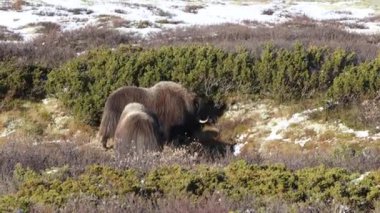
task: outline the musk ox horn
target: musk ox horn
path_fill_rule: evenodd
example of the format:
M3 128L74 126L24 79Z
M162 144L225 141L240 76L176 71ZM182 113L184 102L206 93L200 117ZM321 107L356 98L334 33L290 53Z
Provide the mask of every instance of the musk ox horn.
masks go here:
M199 119L199 123L203 124L208 123L209 119L209 117L207 117L207 118L203 120L201 119Z

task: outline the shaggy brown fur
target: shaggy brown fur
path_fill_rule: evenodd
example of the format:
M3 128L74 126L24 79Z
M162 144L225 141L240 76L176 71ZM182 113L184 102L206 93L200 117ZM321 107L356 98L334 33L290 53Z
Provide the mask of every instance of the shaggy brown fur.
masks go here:
M147 111L143 105L138 103L129 103L124 109L121 115L117 126L115 132L115 150L118 157L122 157L131 154L137 154L141 156L147 151L161 151L163 146L159 130L159 125L157 119L154 115Z
M174 82L162 81L150 88L142 88L131 86L122 87L113 92L107 99L104 109L102 119L99 130L99 134L103 147L107 148L107 140L113 137L118 122L121 114L125 106L130 103L135 102L139 103L146 107L146 109L157 115L158 120L163 130L164 140L169 140L177 135L181 131L185 131L192 128L191 126L197 123L193 121L196 117L196 95L180 85Z

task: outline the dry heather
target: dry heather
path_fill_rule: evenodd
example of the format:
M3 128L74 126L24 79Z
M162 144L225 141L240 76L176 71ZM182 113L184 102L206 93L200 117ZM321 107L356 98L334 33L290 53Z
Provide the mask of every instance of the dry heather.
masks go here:
M28 64L38 64L50 67L56 67L79 54L83 52L100 46L111 47L115 47L121 44L135 44L145 47L168 45L180 45L188 43L205 43L214 45L227 50L236 50L236 48L245 48L259 55L264 44L271 42L280 47L291 48L296 40L306 45L327 46L333 49L340 47L347 50L356 52L361 60L367 60L376 58L380 39L379 35L361 35L345 31L343 27L332 21L328 22L320 22L301 16L303 17L297 17L288 22L271 27L259 26L252 28L248 26L229 24L200 27L177 28L149 35L149 37L143 38L136 34L130 33L126 34L107 28L99 28L92 26L73 31L61 32L56 25L49 23L36 23L42 26L41 31L43 34L31 42L23 43L0 43L0 60L4 60L10 58L18 58L19 63ZM18 35L9 34L5 28L2 36L11 37L16 40L20 39ZM123 21L117 20L111 20L112 25L128 24ZM141 22L141 26L146 25ZM2 34L0 31L0 39Z
M267 212L287 212L291 211L302 212L308 212L312 211L321 212L330 212L339 211L339 209L344 209L344 206L337 205L329 206L322 202L309 205L305 204L290 204L281 199L267 199L263 200L254 196L248 196L241 200L237 201L230 199L224 195L213 194L195 201L186 197L178 197L164 198L154 202L134 195L128 195L121 198L111 198L105 199L101 202L97 203L93 202L93 198L84 196L78 199L71 200L60 212L94 212L94 208L98 212L112 212L116 213L129 212L163 212L167 213L186 212L210 213L217 212L235 212L255 212L259 210ZM32 207L32 211L41 212L48 212L53 211L53 209L45 206L36 205ZM265 203L265 208L263 205Z
M267 100L246 103L241 101L231 107L214 127L220 129L213 142L221 141L231 144L245 144L240 155L235 156L227 149L220 148L225 155L214 154L214 144L194 142L185 147L166 146L162 153L147 153L143 156L115 159L113 151L106 151L100 148L100 143L94 140L96 130L83 125L72 118L67 111L51 102L42 103L14 102L18 106L0 114L0 195L17 192L18 187L13 178L16 165L39 172L65 167L71 177L81 174L88 166L96 164L119 169L135 168L142 172L147 172L166 165L178 165L182 168L193 168L202 164L212 168L221 168L239 159L258 165L269 165L280 163L293 170L317 166L322 164L328 167L338 167L361 173L378 169L380 165L380 155L379 140L376 128L372 128L367 137L359 137L363 132L357 132L341 123L349 124L353 127L367 128L379 125L378 100L364 102L358 109L325 111L315 107L317 102L283 105ZM39 64L51 68L55 68L85 51L102 46L115 47L121 44L139 44L144 47L159 46L168 44L181 45L187 43L209 43L231 51L242 46L258 56L263 45L269 41L280 47L290 48L297 40L306 45L328 46L334 48L339 47L357 52L360 60L374 59L377 54L380 37L351 34L343 30L341 25L334 22L319 22L300 17L289 22L269 28L261 26L253 28L237 25L212 26L170 30L154 35L147 40L131 34L122 34L115 31L91 27L69 32L61 32L57 26L45 22L42 36L29 43L0 43L0 60L4 61L16 57L19 64ZM290 204L280 199L263 201L255 197L248 197L239 201L229 200L223 195L216 193L203 197L194 204L193 199L186 197L167 197L153 201L130 195L120 198L110 197L101 201L85 196L70 200L61 212L83 211L89 212L96 208L98 212L152 211L175 212L181 211L196 212L228 211L234 209L238 211L253 212L260 208L272 212L285 212L289 211L314 212L343 211L345 207L329 203ZM31 206L32 212L46 212L55 211L47 205L36 205ZM105 24L120 25L129 24L121 20L115 20L111 18ZM196 8L187 8L188 12L196 12ZM141 23L141 27L151 23Z
M23 43L0 43L0 60L3 61L8 60L16 57L18 62L23 65L32 64L36 64L50 68L54 68L84 52L95 48L104 47L108 47L112 48L122 44L128 44L137 42L140 38L138 36L131 33L121 33L115 30L105 29L90 26L82 29L70 31L61 32L56 25L49 23L36 23L44 28L40 29L45 33L29 42Z
M179 28L167 30L152 36L146 42L153 46L158 46L170 44L175 44L179 45L185 43L207 43L229 50L234 50L237 48L244 48L250 50L258 56L264 43L271 42L279 47L290 48L296 40L307 46L311 45L320 46L327 46L333 49L338 48L342 48L347 50L356 52L361 60L375 59L378 52L378 46L380 39L380 35L366 35L351 33L347 32L342 25L332 21L319 21L313 20L305 16L301 16L287 22L270 27L263 26L259 24L253 28L249 26L238 25L234 24L228 24L208 26L198 26L187 28Z
M253 163L262 164L282 163L293 170L323 164L333 167L340 167L355 171L366 171L376 168L380 165L379 149L377 140L370 141L366 139L355 137L353 133L345 133L346 129L333 122L329 123L318 119L322 116L314 116L302 117L302 112L312 104L284 105L278 105L268 99L255 102L240 102L231 106L214 127L206 127L205 132L219 130L213 143L203 141L204 146L197 142L192 142L189 146L182 148L176 148L167 145L162 153L148 153L144 156L136 157L126 157L122 159L114 159L112 150L107 152L100 148L100 143L94 138L96 131L77 123L65 114L65 109L54 99L45 99L43 104L38 104L26 102L20 106L20 110L15 110L3 113L0 117L1 132L10 134L5 137L1 137L1 147L0 158L2 174L6 176L11 175L15 165L19 162L24 166L37 170L44 170L49 168L70 165L77 169L82 169L91 164L97 163L119 168L137 168L146 171L161 165L167 165L178 164L184 167L190 167L202 163L223 166L236 159L241 158ZM235 143L243 144L242 153L236 157L229 150L225 148L215 152L215 144L218 140L231 144ZM274 140L266 140L273 132L273 128L280 123L285 121L290 122L294 116L299 119L278 129L276 133L281 138ZM304 138L309 139L303 144L297 143Z
M22 40L22 38L20 34L16 33L13 32L7 29L7 27L3 26L0 25L0 41L3 40L14 41L18 41Z
M279 105L272 101L266 100L262 100L255 102L240 102L232 106L219 121L216 125L220 131L220 137L229 142L239 144L241 153L239 157L248 158L253 158L257 162L264 163L274 163L281 162L291 168L297 169L322 164L346 168L350 170L359 171L365 171L371 168L375 168L380 163L378 158L373 154L379 152L379 134L377 131L359 130L353 130L359 127L364 127L368 128L372 126L366 126L362 123L369 123L373 119L366 120L363 115L357 111L343 110L335 110L331 112L320 107L316 107L311 103ZM331 113L336 115L326 120L324 113ZM367 111L366 115L372 113L373 117L373 111ZM357 123L361 118L364 119L361 123ZM344 123L351 124L350 128ZM361 108L359 112L365 112Z
M27 138L31 143L48 142L66 141L68 138L81 139L83 144L90 141L95 131L94 129L77 121L63 105L56 99L52 98L42 99L42 102L17 101L10 111L4 110L0 115L0 139L6 141L13 137L20 138Z

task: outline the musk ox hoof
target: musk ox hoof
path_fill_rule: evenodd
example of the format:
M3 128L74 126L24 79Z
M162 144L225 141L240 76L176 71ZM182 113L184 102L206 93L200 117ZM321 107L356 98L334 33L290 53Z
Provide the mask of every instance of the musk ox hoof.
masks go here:
M115 147L112 145L108 146L105 144L104 143L103 147L105 150L106 151L113 149Z

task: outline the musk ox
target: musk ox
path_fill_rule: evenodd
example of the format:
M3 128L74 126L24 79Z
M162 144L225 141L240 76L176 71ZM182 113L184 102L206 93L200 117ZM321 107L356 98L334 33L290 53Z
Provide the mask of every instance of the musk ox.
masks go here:
M104 148L107 148L107 140L114 137L114 133L121 114L125 106L130 103L135 102L142 104L148 110L156 115L163 131L163 137L165 141L171 140L177 136L187 133L190 135L195 131L200 129L201 125L200 123L206 123L213 119L208 119L207 113L211 110L207 109L216 107L207 102L203 101L194 93L189 91L181 85L177 83L169 81L162 81L149 88L138 87L134 86L125 86L118 89L111 93L107 99L105 105L99 130L99 136Z
M118 156L125 156L128 154L134 154L143 155L145 151L161 151L163 146L161 137L160 132L160 127L157 119L155 115L148 111L146 109L142 104L136 103L131 103L126 105L120 117L120 119L116 127L114 139L115 139L115 150Z

